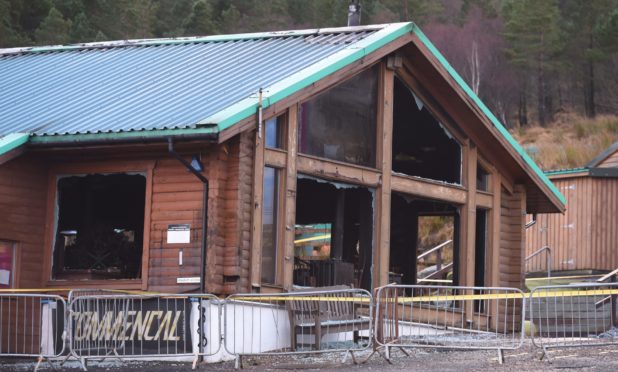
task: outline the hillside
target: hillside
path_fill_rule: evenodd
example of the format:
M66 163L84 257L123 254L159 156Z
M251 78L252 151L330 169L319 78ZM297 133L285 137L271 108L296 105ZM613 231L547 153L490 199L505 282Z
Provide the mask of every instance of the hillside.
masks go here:
M561 114L556 116L556 120L545 127L535 126L527 126L511 130L512 134L543 170L575 168L584 166L590 161L613 143L618 141L618 116L598 116L592 120L573 114Z

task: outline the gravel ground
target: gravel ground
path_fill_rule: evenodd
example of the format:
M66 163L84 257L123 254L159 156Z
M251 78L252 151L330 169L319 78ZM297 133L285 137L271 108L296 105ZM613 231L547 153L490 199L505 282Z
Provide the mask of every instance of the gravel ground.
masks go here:
M376 353L363 364L354 365L350 358L342 365L342 354L326 354L307 356L264 357L243 357L243 368L248 371L315 370L336 371L388 371L397 370L436 371L524 371L550 371L572 369L587 371L618 371L618 345L601 347L556 349L550 351L551 362L539 360L539 350L527 345L518 350L505 352L505 364L499 365L496 351L441 351L430 349L412 349L407 351L409 356L398 350L392 350L391 365ZM119 362L110 360L105 362L90 362L88 371L137 371L147 370L151 372L176 371L191 371L191 363L145 362ZM0 371L25 371L32 370L34 365L31 361L4 359L0 359ZM234 362L211 364L199 364L198 371L226 371L234 369ZM80 371L77 362L71 362L58 369L72 371ZM366 352L358 356L358 359L365 359L370 355ZM43 364L41 370L51 370L48 364Z

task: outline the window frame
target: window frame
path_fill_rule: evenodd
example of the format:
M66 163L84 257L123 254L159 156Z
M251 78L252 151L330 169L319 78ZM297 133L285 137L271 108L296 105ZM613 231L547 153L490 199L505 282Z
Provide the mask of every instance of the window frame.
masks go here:
M0 236L0 243L4 243L8 245L12 251L12 267L10 280L10 284L7 289L12 289L19 288L20 277L21 269L21 255L20 242L9 239L2 239Z
M48 286L65 286L98 287L125 289L147 289L149 268L150 227L152 199L152 189L154 161L124 161L120 162L103 162L58 164L51 167L48 176L47 210L43 267L43 282ZM134 279L100 279L88 280L54 279L52 267L55 237L58 221L58 180L64 176L91 174L118 174L121 173L141 173L145 175L146 181L144 216L144 226L141 271L141 277Z
M260 243L260 284L264 286L279 287L283 285L283 271L284 259L283 261L284 239L285 239L282 219L285 220L285 193L283 192L285 185L284 181L285 175L285 169L271 165L267 162L265 162L263 169L269 168L274 170L275 174L275 178L276 194L274 195L275 207L274 211L276 214L274 217L275 255L274 259L275 271L274 282L270 283L262 280L263 262L262 262L264 247L264 229L263 231L264 221L263 217L264 211L264 190L263 186L265 177L263 175L262 186L262 195L261 212L262 214L260 232L261 236Z

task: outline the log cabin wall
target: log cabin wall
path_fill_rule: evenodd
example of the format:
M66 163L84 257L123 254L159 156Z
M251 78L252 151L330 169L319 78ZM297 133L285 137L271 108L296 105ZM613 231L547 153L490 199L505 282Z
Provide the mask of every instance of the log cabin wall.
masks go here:
M499 286L506 287L524 288L524 277L523 264L525 251L523 246L524 242L525 193L525 189L519 185L516 185L512 194L503 188L501 194L501 216L500 237L499 260Z
M202 183L177 160L171 157L164 148L121 151L114 149L109 150L81 151L79 155L70 152L60 155L48 153L27 154L0 165L0 240L16 243L18 255L17 288L36 288L60 286L136 289L164 292L183 292L199 290L199 284L177 284L177 277L196 277L200 275L200 263L203 192ZM146 204L144 240L147 244L143 264L148 266L139 280L51 281L51 248L55 226L53 209L56 191L56 174L121 172L129 170L142 170L149 176L146 181L151 203ZM253 152L252 133L246 133L234 137L220 145L197 144L177 146L181 155L190 161L192 154L199 153L209 182L208 249L206 275L206 290L211 293L226 294L249 289L249 257ZM191 224L191 242L187 244L167 244L168 224ZM183 265L179 266L179 253L182 249Z
M537 223L526 231L526 254L530 255L542 246L549 246L552 251L552 271L573 270L612 270L618 267L618 228L618 178L579 176L568 178L556 178L552 180L567 199L567 211L563 214L541 214L537 216ZM541 254L529 260L526 268L528 272L543 272L547 270L545 254Z
M47 191L47 166L39 160L30 156L23 156L12 160L0 166L0 240L16 243L16 263L18 267L15 287L26 288L39 288L42 281L42 270L41 249L44 240Z

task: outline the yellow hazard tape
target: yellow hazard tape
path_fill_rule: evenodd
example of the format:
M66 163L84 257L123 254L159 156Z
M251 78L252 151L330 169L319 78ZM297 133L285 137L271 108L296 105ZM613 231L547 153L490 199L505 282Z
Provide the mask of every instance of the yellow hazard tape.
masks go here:
M614 289L605 289L587 290L583 289L575 290L556 290L552 289L534 291L530 293L521 293L517 292L505 293L476 294L464 295L450 295L408 296L381 298L375 299L381 302L412 303L427 302L459 301L468 300L500 300L530 298L550 298L600 296L618 295L618 288ZM330 302L355 302L366 303L370 302L370 297L336 296L321 296L317 295L297 296L289 296L276 295L272 296L234 296L230 297L231 300L242 301L263 302L270 301L307 301ZM169 294L154 292L109 289L105 292L139 295L165 295L170 298L199 297L210 297L209 295L189 294ZM69 288L47 288L45 289L0 289L0 293L32 293L62 292L74 290Z
M510 293L477 294L465 295L436 295L412 297L408 296L404 297L377 299L376 300L382 302L394 302L395 300L399 303L436 302L447 301L479 300L524 299L522 298L574 297L599 296L618 295L618 288L616 289L582 290L552 291L536 291L531 293L520 293L516 292ZM252 296L232 297L232 300L261 302L268 301L308 301L331 302L369 302L369 298L365 297L323 297L315 295L307 296Z

